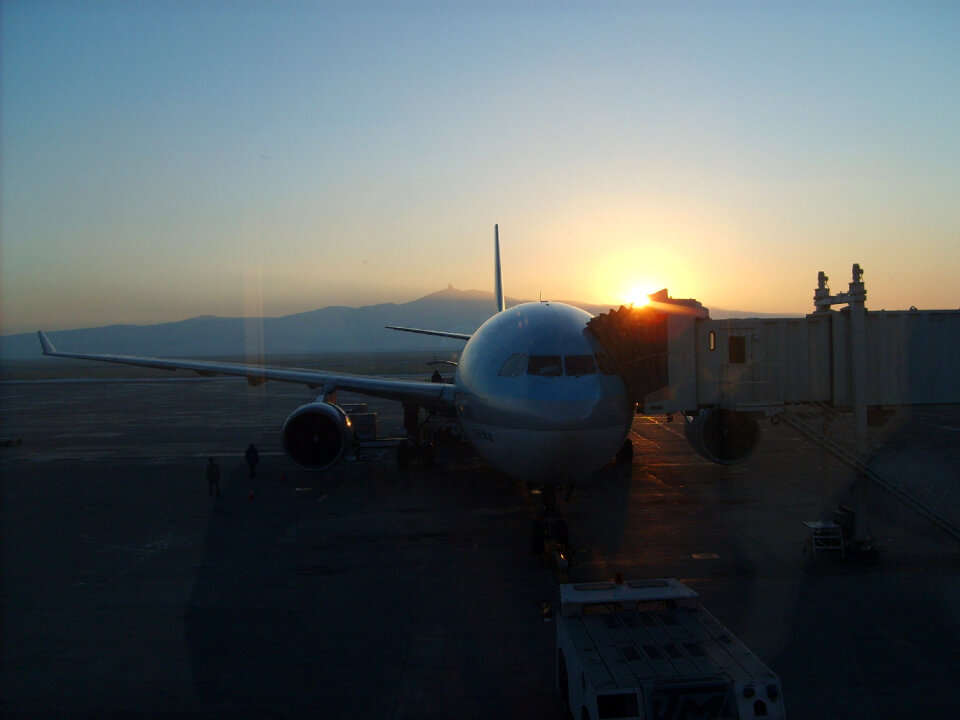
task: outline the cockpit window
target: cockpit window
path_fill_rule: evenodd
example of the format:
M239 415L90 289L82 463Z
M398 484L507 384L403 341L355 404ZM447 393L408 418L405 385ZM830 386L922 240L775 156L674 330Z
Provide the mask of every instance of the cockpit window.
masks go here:
M527 366L527 355L523 353L515 353L509 356L501 368L498 374L504 377L512 377L522 375Z
M596 355L597 362L601 373L608 375L614 375L616 372L608 355L604 352L598 352Z
M528 374L533 375L550 377L554 377L562 375L562 362L560 356L553 356L531 355L529 359L527 370Z
M564 357L565 370L565 374L569 376L578 376L592 374L596 374L597 370L596 364L592 355L570 355Z

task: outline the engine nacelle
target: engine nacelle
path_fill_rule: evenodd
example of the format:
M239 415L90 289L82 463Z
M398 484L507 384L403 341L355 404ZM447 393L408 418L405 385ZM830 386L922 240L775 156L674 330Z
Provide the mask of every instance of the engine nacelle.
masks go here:
M740 462L748 458L756 448L760 439L760 427L756 418L750 414L719 408L712 408L701 411L691 419L686 419L684 426L685 435L691 446L703 457L713 462L721 464L732 464Z
M320 471L327 470L340 461L346 452L353 444L353 428L350 420L340 407L329 403L315 402L302 406L293 412L284 423L282 431L282 441L285 452L299 467L309 471Z

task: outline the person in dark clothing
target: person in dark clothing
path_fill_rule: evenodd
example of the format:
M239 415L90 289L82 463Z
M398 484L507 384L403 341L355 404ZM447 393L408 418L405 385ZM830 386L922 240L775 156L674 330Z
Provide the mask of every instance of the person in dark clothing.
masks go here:
M259 461L259 454L253 443L251 443L245 453L245 458L249 468L250 474L250 478L254 478L256 467Z
M206 476L208 483L210 496L220 496L220 491L219 483L220 477L220 471L219 467L215 462L213 458L209 458L208 464L206 467Z

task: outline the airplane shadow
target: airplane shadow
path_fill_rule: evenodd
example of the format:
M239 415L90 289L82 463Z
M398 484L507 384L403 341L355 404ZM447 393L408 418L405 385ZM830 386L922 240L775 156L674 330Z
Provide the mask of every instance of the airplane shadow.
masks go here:
M217 716L446 717L458 707L471 716L537 717L553 706L549 672L530 674L530 666L550 668L553 640L541 631L537 602L545 573L531 573L526 520L514 483L469 454L438 458L437 468L398 471L392 458L343 464L329 473L317 475L294 470L284 458L268 458L252 483L241 463L224 470L227 477L209 518L203 564L198 568L185 613L185 633L197 701Z

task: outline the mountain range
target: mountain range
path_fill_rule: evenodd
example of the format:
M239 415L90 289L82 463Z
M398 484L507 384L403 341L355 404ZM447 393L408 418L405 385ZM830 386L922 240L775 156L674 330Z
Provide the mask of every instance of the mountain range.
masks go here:
M181 321L150 325L118 325L49 332L50 340L60 349L72 352L126 354L175 357L208 356L236 356L251 352L275 355L352 352L431 350L458 350L463 341L387 330L384 325L395 325L463 333L471 333L493 314L494 302L491 291L459 290L450 287L407 303L388 303L359 307L331 306L316 310L279 317L239 318L200 316ZM40 357L39 342L34 332L0 336L0 357L8 360ZM758 317L762 314L711 309L711 317ZM609 311L611 306L570 302L594 315ZM508 307L525 301L507 298Z

